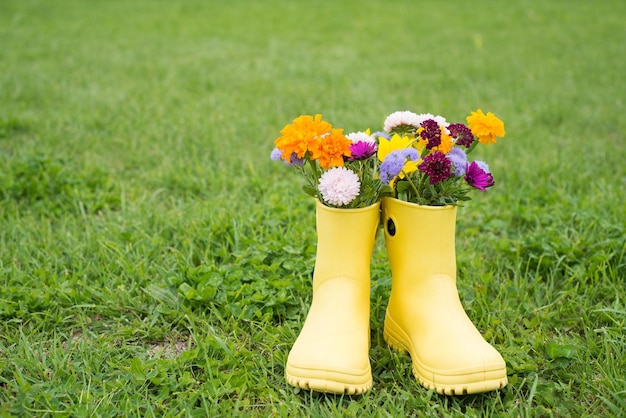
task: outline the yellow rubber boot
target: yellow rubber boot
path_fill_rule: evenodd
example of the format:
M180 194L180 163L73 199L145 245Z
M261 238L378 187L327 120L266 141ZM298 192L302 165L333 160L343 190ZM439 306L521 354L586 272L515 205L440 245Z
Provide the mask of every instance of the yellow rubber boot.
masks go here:
M456 206L436 207L418 205L391 198L384 198L382 205L385 238L392 274L392 287L384 325L384 337L388 344L394 348L406 351L411 355L413 373L422 385L441 394L454 395L479 393L500 389L507 384L506 365L500 354L484 339L468 317L461 304L456 285L455 231L456 215Z
M312 303L301 332L289 354L286 366L286 379L290 385L320 392L356 394L363 393L373 386L369 356L370 335L369 330L370 296L370 261L380 217L380 203L361 209L338 209L326 207L318 201L316 211L317 253L313 278L313 294Z

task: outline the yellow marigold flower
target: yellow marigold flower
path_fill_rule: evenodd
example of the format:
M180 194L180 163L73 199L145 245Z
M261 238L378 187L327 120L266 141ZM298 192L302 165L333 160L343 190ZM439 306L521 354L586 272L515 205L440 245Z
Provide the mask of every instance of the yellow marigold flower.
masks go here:
M505 135L504 123L491 112L489 112L485 115L480 108L475 112L471 112L471 115L466 118L469 127L472 132L478 139L480 143L487 144L491 144L496 142L496 137L504 137Z
M302 115L295 119L292 124L287 125L279 132L283 135L275 140L275 144L276 148L282 151L282 159L288 162L294 153L299 158L304 158L307 151L310 151L310 144L331 131L332 127L330 123L323 121L321 114L316 114L315 117L308 115Z
M319 159L320 168L327 169L330 167L340 167L344 166L344 156L348 157L351 156L350 146L352 141L343 135L343 129L332 129L329 133L318 138L316 140L309 143L310 159L312 160Z

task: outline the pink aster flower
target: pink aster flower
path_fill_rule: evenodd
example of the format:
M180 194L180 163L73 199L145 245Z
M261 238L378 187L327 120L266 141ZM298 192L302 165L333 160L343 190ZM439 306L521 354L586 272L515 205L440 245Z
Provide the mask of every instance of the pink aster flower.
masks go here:
M353 201L359 195L360 189L360 182L356 173L345 167L334 167L325 172L319 179L319 190L324 201L332 205L341 206L346 205Z
M489 173L485 163L478 161L473 161L471 164L467 163L466 170L465 179L469 185L478 189L484 191L489 187L493 186L495 183L492 175Z

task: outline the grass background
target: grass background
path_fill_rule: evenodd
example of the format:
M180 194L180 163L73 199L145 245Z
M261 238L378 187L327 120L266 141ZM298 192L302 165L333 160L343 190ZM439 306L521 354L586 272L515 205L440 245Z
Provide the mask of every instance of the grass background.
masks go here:
M619 416L626 408L626 371L625 143L626 3L615 1L369 1L107 1L0 1L0 398L0 415L69 416L234 416L412 416ZM347 131L380 128L387 113L404 109L445 115L449 121L461 121L474 108L492 111L505 121L507 137L478 152L493 170L497 186L459 211L457 241L459 294L471 319L508 362L509 385L499 393L447 398L422 389L411 375L409 357L389 350L382 339L382 324L391 280L381 236L372 259L372 363L375 388L359 398L296 391L284 382L284 363L307 312L315 250L314 205L299 189L302 179L268 157L279 130L299 114L323 113L325 119Z

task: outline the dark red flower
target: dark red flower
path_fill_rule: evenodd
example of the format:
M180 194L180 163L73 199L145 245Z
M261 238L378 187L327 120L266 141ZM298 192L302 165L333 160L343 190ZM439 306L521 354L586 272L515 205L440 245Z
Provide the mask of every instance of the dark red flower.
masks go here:
M454 124L450 124L448 127L451 136L456 139L456 144L469 148L475 139L473 134L471 130L465 125L461 123Z
M429 119L421 123L421 127L424 129L420 133L420 137L426 141L427 141L426 148L430 150L431 149L441 144L441 130L438 123L434 119Z
M423 158L423 162L418 167L418 169L426 174L429 178L429 183L432 185L448 179L451 175L451 163L449 159L447 159L443 153L436 151Z

